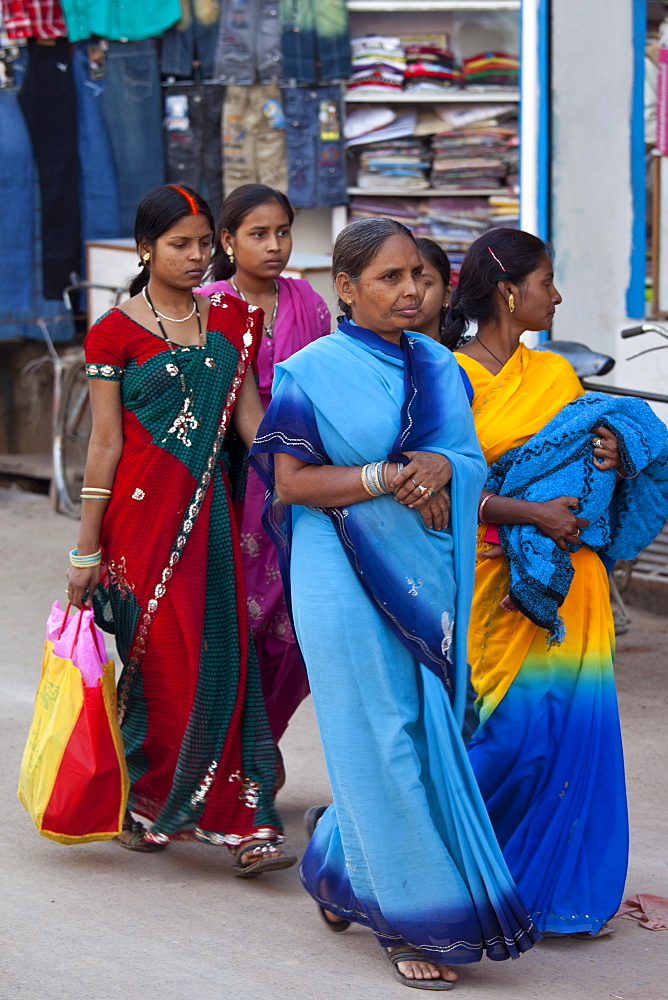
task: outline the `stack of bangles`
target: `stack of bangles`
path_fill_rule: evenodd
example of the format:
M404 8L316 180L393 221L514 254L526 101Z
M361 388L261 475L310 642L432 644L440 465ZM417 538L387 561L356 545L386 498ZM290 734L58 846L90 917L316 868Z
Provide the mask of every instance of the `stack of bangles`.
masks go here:
M385 476L388 462L379 461L379 462L370 463L362 467L361 474L361 479L362 485L366 493L372 497L376 497L390 494L392 491L386 486ZM398 467L397 472L403 471L403 463L397 463Z
M91 568L100 564L102 560L102 553L98 548L97 552L85 555L79 556L77 548L70 552L70 561L72 566L76 568Z
M485 524L490 522L485 521L483 514L486 503L493 497L498 495L491 493L485 496L481 501L478 507L478 524Z
M109 500L113 491L104 488L90 487L82 487L80 498L82 500L88 499Z

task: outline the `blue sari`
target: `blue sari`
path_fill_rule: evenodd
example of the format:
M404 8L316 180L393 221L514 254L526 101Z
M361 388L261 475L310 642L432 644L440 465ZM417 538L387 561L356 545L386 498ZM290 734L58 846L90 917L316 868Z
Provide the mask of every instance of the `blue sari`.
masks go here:
M426 529L419 514L386 495L338 509L283 508L272 496L267 510L283 556L289 560L290 597L296 632L305 658L334 799L313 835L300 868L303 884L320 905L340 916L370 927L383 947L408 943L439 964L515 957L539 938L508 874L469 764L460 733L466 698L466 634L472 587L477 502L486 472L474 431L470 409L455 360L445 348L420 334L403 335L401 348L345 321L334 334L315 342L276 367L273 399L252 450L269 484L273 454L285 451L309 463L357 466L409 450L430 450L447 456L452 465L450 528L441 532Z

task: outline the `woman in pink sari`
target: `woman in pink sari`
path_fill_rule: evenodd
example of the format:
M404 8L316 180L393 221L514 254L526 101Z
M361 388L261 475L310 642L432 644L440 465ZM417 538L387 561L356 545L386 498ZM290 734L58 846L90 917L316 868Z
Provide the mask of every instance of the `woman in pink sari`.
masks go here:
M292 250L291 227L295 213L284 194L265 185L247 184L237 188L225 199L217 225L216 250L211 271L214 281L198 290L205 295L226 292L262 309L264 313L263 335L258 357L260 397L266 410L270 400L274 366L319 337L330 332L330 313L325 303L306 280L280 277ZM292 715L308 691L306 673L287 612L275 548L262 527L261 516L266 490L252 468L248 474L241 540L247 585L249 618L256 643L268 716L276 744L280 740Z

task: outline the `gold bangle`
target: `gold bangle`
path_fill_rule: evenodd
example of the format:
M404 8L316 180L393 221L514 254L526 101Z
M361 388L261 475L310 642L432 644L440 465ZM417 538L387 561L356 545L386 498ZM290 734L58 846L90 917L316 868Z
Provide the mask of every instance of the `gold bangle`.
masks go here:
M374 494L367 484L366 479L366 475L369 465L362 466L361 475L361 482L363 487L365 491L371 498Z
M111 495L112 490L104 488L92 487L87 487L85 486L81 488L81 493L86 493L91 492L99 494Z

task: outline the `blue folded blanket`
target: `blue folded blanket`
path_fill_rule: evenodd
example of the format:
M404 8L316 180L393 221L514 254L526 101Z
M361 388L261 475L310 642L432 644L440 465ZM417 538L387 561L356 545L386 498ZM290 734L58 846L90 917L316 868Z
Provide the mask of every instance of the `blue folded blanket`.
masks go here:
M512 449L490 467L485 489L500 495L541 502L563 496L579 497L580 503L576 513L591 523L580 532L584 543L613 559L632 559L656 537L668 518L668 430L645 401L630 397L620 398L590 391L567 405L522 446ZM498 525L499 533L510 570L510 595L519 610L539 626L548 630L548 643L559 643L564 637L564 625L558 611L568 592L573 574L570 555L532 525ZM607 426L618 440L625 475L633 477L618 482L615 469L603 472L593 465L592 436L596 426Z

